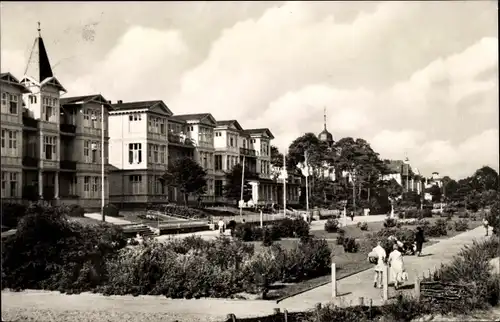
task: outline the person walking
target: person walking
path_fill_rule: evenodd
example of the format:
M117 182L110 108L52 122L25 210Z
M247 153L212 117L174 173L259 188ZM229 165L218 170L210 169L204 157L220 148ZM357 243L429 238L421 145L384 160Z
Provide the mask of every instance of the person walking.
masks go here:
M416 248L416 252L419 257L422 255L422 249L425 238L424 237L424 232L422 228L423 227L418 226L417 229L415 236Z
M221 217L218 223L218 228L221 235L223 235L225 230L225 224L222 218Z
M489 223L487 219L486 218L485 216L483 219L483 225L486 231L486 236L488 236L489 228Z
M385 262L387 255L385 250L381 245L381 241L377 241L377 246L373 248L373 249L368 256L369 260L373 258L376 258L376 264L374 268L374 287L377 288L382 288L382 275L384 271L385 266Z
M399 249L398 244L393 244L393 250L390 254L388 258L388 263L390 267L390 277L393 282L394 280L394 288L397 289L403 283L404 279L403 280L404 267L403 256Z

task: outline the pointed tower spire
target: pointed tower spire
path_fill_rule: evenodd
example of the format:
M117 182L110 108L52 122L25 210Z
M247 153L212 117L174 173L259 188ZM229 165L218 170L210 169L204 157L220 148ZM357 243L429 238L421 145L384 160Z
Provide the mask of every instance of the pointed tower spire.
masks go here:
M35 40L31 51L28 63L25 70L25 76L28 76L40 83L48 78L53 77L53 73L43 40L41 36L41 31L40 22L38 22L38 36Z
M324 130L325 130L327 129L326 124L327 124L326 111L326 105L324 108Z

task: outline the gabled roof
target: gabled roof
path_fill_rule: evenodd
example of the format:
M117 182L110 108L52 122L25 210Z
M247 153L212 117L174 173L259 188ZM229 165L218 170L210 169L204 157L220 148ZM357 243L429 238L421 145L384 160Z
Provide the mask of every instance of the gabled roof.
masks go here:
M18 79L14 77L11 73L7 72L8 73L1 73L0 76L0 81L11 85L16 87L20 88L22 93L30 93L30 90L20 83Z
M111 105L102 95L98 94L91 94L93 95L78 96L61 98L60 101L61 105L81 104L85 104L93 102L100 104L106 105L107 107L112 109Z
M250 135L255 136L267 136L271 139L274 139L274 137L270 130L267 128L260 128L256 129L248 129L244 130L244 132Z
M238 131L243 131L243 129L240 124L239 124L237 120L223 120L221 121L217 121L216 123L217 127L227 126L228 127L234 126Z
M210 124L213 124L213 126L216 126L216 121L214 117L209 113L199 113L197 114L188 114L176 115L172 116L172 119L176 120L189 121L193 121L200 122L200 123L205 120L209 121Z
M170 110L162 100L154 100L152 101L145 101L129 102L125 103L121 102L120 103L112 104L112 107L117 111L145 110L149 111L158 112L162 114L167 114L165 115L170 116L173 114Z

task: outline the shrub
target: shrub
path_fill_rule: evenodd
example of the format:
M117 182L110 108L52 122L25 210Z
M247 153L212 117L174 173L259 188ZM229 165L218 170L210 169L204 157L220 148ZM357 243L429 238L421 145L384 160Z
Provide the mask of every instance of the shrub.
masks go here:
M59 212L60 212L65 215L71 217L84 217L85 212L83 208L79 205L73 205L62 205L57 208Z
M391 320L394 321L409 322L423 315L431 313L431 307L422 302L421 302L410 297L404 296L400 293L395 301L382 307L382 311L385 316L392 318Z
M384 224L383 224L385 228L389 228L396 227L397 223L397 220L395 218L391 218L389 217L384 220Z
M427 236L432 237L437 237L446 236L447 234L447 225L446 221L442 219L438 219L433 225L430 225L424 226L424 232Z
M363 222L359 227L362 231L367 231L368 229L368 224L367 222Z
M351 253L355 253L358 251L359 247L358 243L356 242L355 238L347 237L348 238L344 238L343 243L344 252Z
M26 215L19 223L17 233L5 240L2 251L2 267L5 274L2 287L16 289L36 289L59 290L64 292L87 291L92 289L106 280L108 274L105 263L116 255L118 251L127 244L121 228L107 224L101 224L94 226L85 226L75 222L68 222L61 212L57 211L57 208L34 205L29 208Z
M16 227L19 221L26 213L27 208L24 205L15 203L3 203L1 207L1 221L2 225L12 228Z
M105 216L114 217L121 217L119 213L119 209L115 206L111 204L106 204L108 205L105 205L103 210Z
M288 218L273 225L271 228L265 227L268 231L268 236L273 240L279 240L280 238L299 237L301 238L309 235L309 226L303 219L288 219ZM236 225L234 236L244 241L258 241L263 240L264 234L263 228L247 223Z
M304 237L309 235L310 228L308 223L301 218L295 219L286 218L280 221L276 224L277 228L276 229L281 237Z
M460 232L461 232L465 231L469 229L468 221L466 220L461 219L454 222L454 227L455 231Z
M339 227L339 223L337 219L328 219L325 223L324 227L325 231L329 232L330 233L334 233L338 231Z
M264 228L262 232L263 233L262 240L263 246L265 246L267 247L272 245L273 241L273 237L271 233L271 230L267 228Z
M209 213L203 210L170 204L153 206L153 209L157 210L161 212L165 213L170 216L183 218L188 219L204 219L210 217ZM217 212L213 211L214 215L223 216ZM235 216L232 212L230 216Z
M345 237L345 230L343 229L339 229L338 231L338 235L336 241L337 241L337 245L343 245Z
M429 208L425 208L420 211L420 215L419 218L431 218L433 217L432 210Z
M497 201L495 201L491 207L491 210L486 215L486 221L487 219L489 226L493 227L493 234L497 235L500 234L500 203L497 199Z

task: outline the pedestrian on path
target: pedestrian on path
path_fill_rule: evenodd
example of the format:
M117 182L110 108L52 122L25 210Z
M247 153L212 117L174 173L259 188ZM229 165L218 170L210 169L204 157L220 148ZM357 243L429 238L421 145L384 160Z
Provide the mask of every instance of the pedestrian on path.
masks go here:
M419 257L422 255L422 249L425 238L424 237L424 232L422 228L423 227L418 226L417 229L415 236L416 248L416 252Z
M486 231L486 236L488 236L489 224L488 220L487 220L485 216L483 219L483 225Z
M225 224L222 218L221 217L218 223L218 228L221 235L224 234L225 228Z
M376 264L374 268L375 273L374 276L374 287L377 288L382 288L382 275L385 268L385 263L387 255L386 252L382 246L380 240L379 242L378 240L376 248L375 246L371 253L370 251L369 257L376 257Z
M390 279L394 281L394 288L397 289L402 284L404 280L403 275L404 271L404 267L403 256L399 249L398 244L393 244L393 250L390 254L388 259L388 263L390 266Z

